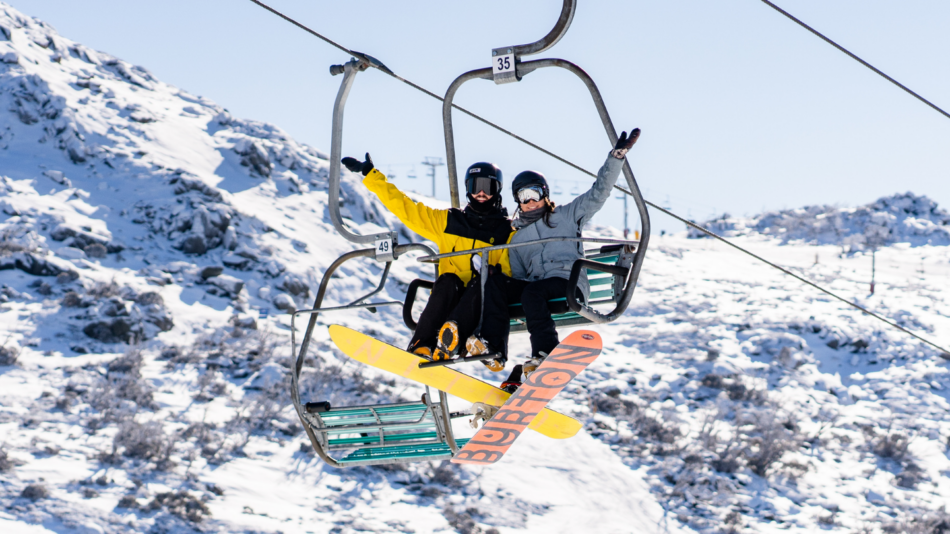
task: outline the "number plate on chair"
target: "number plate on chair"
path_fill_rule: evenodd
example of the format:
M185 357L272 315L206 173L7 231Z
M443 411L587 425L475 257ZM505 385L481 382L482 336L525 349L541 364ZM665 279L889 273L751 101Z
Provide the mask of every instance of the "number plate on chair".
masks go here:
M509 53L504 55L493 57L493 72L495 75L507 72L514 72L515 68L515 63L514 54Z
M518 81L516 70L516 57L512 48L503 48L501 49L496 49L492 51L492 64L493 78L496 84L508 83Z
M394 260L394 243L392 237L388 237L375 242L375 260L385 262Z

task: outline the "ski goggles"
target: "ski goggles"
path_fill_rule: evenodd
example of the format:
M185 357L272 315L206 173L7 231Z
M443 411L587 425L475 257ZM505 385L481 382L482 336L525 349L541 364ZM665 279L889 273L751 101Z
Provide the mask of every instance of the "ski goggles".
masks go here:
M499 185L497 179L486 177L475 177L467 180L467 194L474 195L481 192L494 196L493 195L497 194Z
M545 197L544 190L541 186L528 186L521 189L517 192L516 196L519 202L523 204L533 201L538 201Z

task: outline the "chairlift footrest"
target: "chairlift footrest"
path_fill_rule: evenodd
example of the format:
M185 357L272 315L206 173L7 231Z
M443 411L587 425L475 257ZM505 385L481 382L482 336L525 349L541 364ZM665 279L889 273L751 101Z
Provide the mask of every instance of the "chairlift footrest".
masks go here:
M492 353L490 354L453 358L445 360L430 361L422 362L418 365L420 369L452 365L463 363L481 361L495 358L499 355L496 353Z

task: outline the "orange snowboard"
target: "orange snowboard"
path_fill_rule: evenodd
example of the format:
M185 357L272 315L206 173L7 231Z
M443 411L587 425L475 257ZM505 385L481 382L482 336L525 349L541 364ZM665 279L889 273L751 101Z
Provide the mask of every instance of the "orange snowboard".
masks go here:
M562 389L600 355L602 348L601 337L594 331L580 330L573 333L563 340L505 403L499 410L451 460L455 463L490 465L500 460L514 442L533 420Z

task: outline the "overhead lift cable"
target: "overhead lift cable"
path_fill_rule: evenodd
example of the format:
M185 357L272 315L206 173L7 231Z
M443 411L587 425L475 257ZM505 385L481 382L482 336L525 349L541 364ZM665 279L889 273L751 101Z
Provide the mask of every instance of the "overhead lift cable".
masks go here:
M761 0L766 4L836 48L905 91L929 106L946 117L950 119L950 114L907 87L865 61L816 30L768 0Z
M705 228L649 201L644 201L647 205L740 251L842 302L911 336L940 351L943 358L950 360L950 351L945 349L899 325L808 280L741 247ZM250 1L344 52L368 61L385 73L400 81L442 102L444 98L396 74L373 58L365 54L348 49L286 15L257 0ZM489 126L589 176L596 178L596 174L518 135L453 103L452 107ZM614 188L628 195L633 193L615 184ZM939 111L944 112L931 104ZM908 89L912 94L917 95Z

